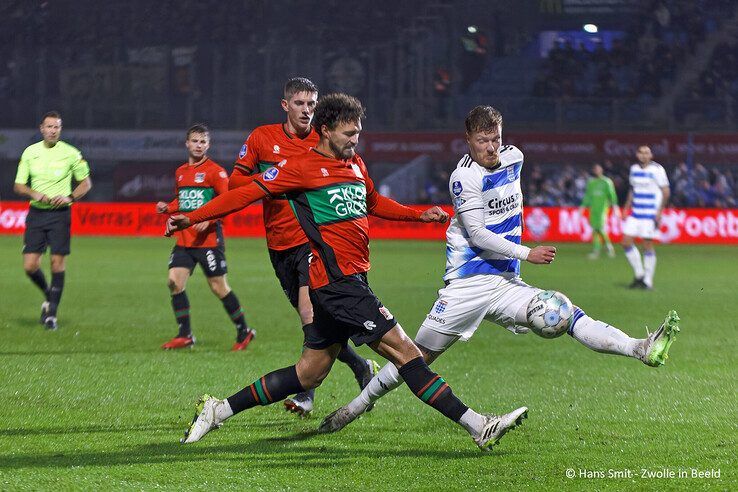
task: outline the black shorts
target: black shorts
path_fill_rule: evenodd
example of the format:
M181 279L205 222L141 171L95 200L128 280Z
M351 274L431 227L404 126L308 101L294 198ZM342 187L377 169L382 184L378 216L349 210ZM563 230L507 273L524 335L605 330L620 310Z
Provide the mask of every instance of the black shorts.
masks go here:
M227 266L223 247L209 248L188 248L177 245L173 249L169 261L169 268L181 267L190 269L190 274L198 263L207 277L216 277L225 275L227 272Z
M30 207L26 220L26 226L24 237L23 253L44 253L48 246L52 255L70 255L71 208L67 207L58 209L42 209Z
M312 253L309 243L307 243L285 250L275 250L269 249L269 256L278 279L283 290L293 307L297 308L298 304L298 295L300 287L309 286L309 264Z
M382 305L369 286L365 274L355 274L346 276L323 287L310 291L314 312L314 320L305 332L304 346L313 349L322 349L336 343L345 345L350 338L355 345L368 344L380 339L397 323L389 310Z

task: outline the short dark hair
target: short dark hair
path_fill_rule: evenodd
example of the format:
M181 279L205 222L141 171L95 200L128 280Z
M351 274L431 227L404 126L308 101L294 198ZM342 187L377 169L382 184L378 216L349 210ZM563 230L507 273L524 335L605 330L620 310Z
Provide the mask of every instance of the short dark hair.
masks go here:
M301 92L318 93L318 88L310 79L303 77L295 77L288 80L285 84L283 92L285 100L289 100L294 94Z
M480 105L471 110L467 116L465 121L466 133L481 132L486 132L491 131L497 127L502 127L502 116L500 112L491 106Z
M61 114L57 111L53 110L46 113L42 116L40 124L44 124L42 123L46 120L44 119L50 118L61 119Z
M186 139L189 139L192 134L195 133L199 133L206 134L209 136L210 131L208 127L203 123L194 123L188 130L186 135Z
M335 129L339 123L346 123L359 121L365 117L365 110L361 103L357 98L341 93L332 93L324 96L320 98L315 108L312 124L319 133L324 124L331 130Z

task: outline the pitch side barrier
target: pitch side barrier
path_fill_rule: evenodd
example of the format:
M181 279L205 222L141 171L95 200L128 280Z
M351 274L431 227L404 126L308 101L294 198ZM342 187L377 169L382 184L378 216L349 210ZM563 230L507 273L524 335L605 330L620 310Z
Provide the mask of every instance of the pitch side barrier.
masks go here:
M155 213L154 203L104 203L80 202L73 205L72 230L74 235L131 236L162 236L167 216ZM717 244L738 244L738 209L668 209L664 212L660 227L660 241L666 243ZM577 207L527 207L524 213L525 224L523 240L529 242L588 242L591 238L591 230L587 218L579 215ZM403 239L444 240L446 225L388 221L370 216L370 234L373 239ZM254 205L223 219L226 237L264 237L261 205ZM0 234L21 234L24 230L28 206L27 202L0 202ZM617 241L622 236L621 221L612 214L608 219L608 227L612 238ZM426 209L428 205L415 205L419 210ZM443 207L447 212L452 213L451 207Z

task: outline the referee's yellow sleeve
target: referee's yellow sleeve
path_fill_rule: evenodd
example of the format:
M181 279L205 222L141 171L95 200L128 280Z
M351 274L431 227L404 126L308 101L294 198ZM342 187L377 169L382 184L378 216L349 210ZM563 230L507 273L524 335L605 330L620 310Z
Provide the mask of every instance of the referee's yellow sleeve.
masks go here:
M18 167L18 169L15 180L15 183L20 184L27 184L29 177L30 170L28 162L24 153L21 157Z
M72 167L72 171L75 181L79 182L83 180L88 177L90 173L89 166L86 160L80 155L79 159L76 162Z

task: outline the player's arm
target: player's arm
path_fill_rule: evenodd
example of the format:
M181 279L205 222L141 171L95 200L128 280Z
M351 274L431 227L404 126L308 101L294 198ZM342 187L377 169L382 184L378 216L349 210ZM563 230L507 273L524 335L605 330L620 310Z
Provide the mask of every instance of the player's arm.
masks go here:
M628 211L631 209L633 198L633 188L631 187L628 192L625 203L623 206L623 211Z
M78 183L69 196L57 196L52 198L50 203L55 207L65 206L84 197L92 188L92 183L90 177L90 173L89 166L86 160L83 159L81 153L78 153L77 158L71 169L73 180Z
M50 203L50 198L44 194L32 189L27 185L30 175L30 169L29 164L24 153L21 157L13 188L14 192L19 195L30 199L44 203Z
M656 176L656 184L660 187L662 194L662 199L658 210L657 211L655 220L657 225L659 224L663 210L666 206L670 197L670 190L668 178L664 169L660 167L660 172Z
M389 220L400 221L429 222L436 222L445 223L448 218L448 214L439 207L432 207L422 212L407 206L401 204L376 192L373 182L365 171L366 178L367 196L366 200L367 204L368 213L374 216Z

